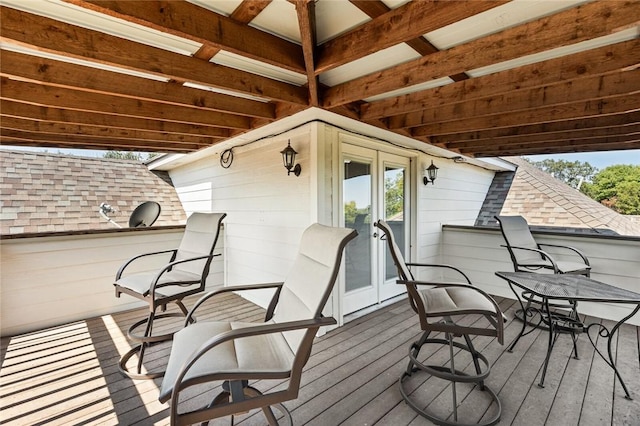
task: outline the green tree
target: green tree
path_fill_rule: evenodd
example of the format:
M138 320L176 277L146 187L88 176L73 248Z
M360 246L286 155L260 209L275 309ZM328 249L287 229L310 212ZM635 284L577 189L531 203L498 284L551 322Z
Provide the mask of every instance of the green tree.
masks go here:
M606 168L599 172L593 177L592 182L584 185L582 191L591 198L605 205L622 214L640 214L640 165L614 165Z
M156 153L147 153L145 157L141 152L125 151L107 151L103 156L103 158L116 159L130 160L141 161L146 161L151 159L160 154Z
M386 218L390 218L399 213L403 212L404 202L404 173L397 173L394 178L388 177L385 180L385 208Z
M550 174L556 178L566 183L574 188L579 188L581 181L590 181L598 170L587 162L547 159L540 161L532 161L526 158L524 159L539 169L544 171Z
M351 201L349 202L344 204L344 208L345 222L347 224L354 224L357 213L356 203L355 201Z

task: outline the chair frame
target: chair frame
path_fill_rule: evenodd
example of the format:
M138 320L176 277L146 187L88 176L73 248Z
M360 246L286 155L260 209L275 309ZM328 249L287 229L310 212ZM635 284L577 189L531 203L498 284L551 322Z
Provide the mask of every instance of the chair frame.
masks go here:
M500 401L496 393L483 382L490 375L491 364L486 357L475 349L469 335L495 336L501 345L504 340L504 323L506 319L497 303L486 292L473 286L467 275L455 266L439 264L405 262L399 253L395 253L397 247L391 228L384 222L380 220L374 224L384 233L381 237L386 239L399 275L398 283L406 286L412 309L418 314L422 333L421 337L411 345L409 352L409 364L399 380L400 391L403 398L412 409L425 418L438 425L459 426L465 424L458 422L456 382L476 383L481 391L486 391L496 405L496 414L480 425L488 426L495 424L500 420L502 409ZM451 382L453 405L453 422L424 409L424 403L413 400L404 382L415 373L421 371L438 378ZM464 288L474 292L490 301L496 313L479 310L428 313L418 291L418 286L428 286L432 288ZM416 281L411 271L411 267L425 267L452 270L458 273L462 278L460 283ZM449 345L450 367L439 365L429 365L419 361L419 355L422 348L427 344L436 345ZM454 322L453 317L468 314L483 314L494 329L459 325ZM469 374L457 369L454 362L454 348L468 352L472 358L476 374ZM443 332L446 338L431 337L432 332ZM453 340L455 336L463 336L465 343ZM441 318L441 321L429 322L429 318ZM484 369L479 365L484 363Z
M515 246L510 244L503 225L503 219L511 216L494 215L494 217L498 222L505 244L500 246L508 250L515 272L535 272L543 269L550 270L555 274L579 274L590 278L590 263L586 255L575 247L554 244L538 243L535 239L526 220L522 217L537 248ZM532 306L532 303L542 306L542 302L529 292L523 291L520 296L526 301L526 306L516 311L516 318L536 328L547 329L550 319L543 318L542 313L543 309ZM569 310L568 314L556 312L557 320L562 319L571 326L557 328L561 332L571 334L574 348L574 358L578 360L576 329L575 324L580 323L580 318L577 301L567 301L567 303L558 302L548 303L551 307ZM573 253L579 256L585 264L585 268L571 271L564 271L559 267L557 262L552 255L542 249L543 247L559 248ZM519 263L516 253L517 250L539 253L541 259L549 264L535 264ZM519 339L515 339L509 347L508 351L512 352ZM534 320L536 314L540 314L539 322Z
M303 369L310 356L314 339L320 327L333 325L337 323L333 317L322 317L322 311L337 279L345 246L350 241L358 235L355 229L345 236L338 248L338 256L329 280L331 282L322 298L314 317L310 319L264 324L258 323L254 326L228 331L211 337L183 363L180 371L173 383L170 395L160 395L159 401L163 403L169 401L171 425L187 425L199 422L207 422L211 419L232 415L260 408L271 426L279 424L270 407L277 407L288 419L292 425L291 415L281 402L297 398ZM213 348L225 342L245 337L275 333L280 333L294 330L306 330L296 353L291 369L285 375L281 372L268 372L241 374L227 373L215 374L184 380L190 368L205 354ZM274 293L266 310L265 323L273 317L279 301L284 282L231 286L208 293L198 300L185 318L185 328L192 324L195 312L207 301L228 292L274 289ZM223 380L223 390L215 396L207 407L181 414L178 411L180 392L191 386L218 380ZM248 381L262 379L288 379L287 389L266 394L248 385Z
M515 272L533 272L540 269L550 269L556 274L561 274L568 273L584 275L590 277L590 264L588 259L585 254L575 247L553 244L539 243L534 239L532 234L532 238L536 243L537 249L532 248L515 246L511 245L502 225L502 220L505 216L496 215L494 217L500 225L500 229L506 244L500 246L508 249L514 268ZM556 260L548 253L541 248L543 247L561 248L572 252L578 255L585 264L586 268L573 271L564 271L559 268ZM550 262L546 265L520 263L517 259L515 250L520 250L534 252L538 253L542 260Z
M179 248L140 254L128 259L117 271L114 284L116 297L126 294L143 301L148 304L149 313L147 317L132 324L127 331L127 337L136 344L120 358L118 365L119 371L126 376L133 379L151 379L163 376L164 371L146 373L142 373L142 365L146 349L153 344L168 341L173 338L173 333L167 333L159 335L153 335L153 324L155 320L173 317L186 317L189 312L182 301L184 298L204 291L212 260L222 254L213 254L219 238L223 220L227 213L220 213L217 225L217 229L209 254L175 261ZM150 284L149 290L143 293L118 285L117 281L121 279L127 268L140 259L171 254L169 261L155 276ZM158 284L165 272L170 272L175 266L202 260L206 260L200 280L172 282ZM192 288L173 295L158 295L155 290L172 285L191 285L201 283L198 287ZM136 372L132 372L127 366L128 361L137 353L138 357ZM166 305L174 302L182 312L166 313ZM146 326L142 335L136 330L143 325ZM163 314L155 314L160 307ZM190 321L195 321L195 318L190 318Z

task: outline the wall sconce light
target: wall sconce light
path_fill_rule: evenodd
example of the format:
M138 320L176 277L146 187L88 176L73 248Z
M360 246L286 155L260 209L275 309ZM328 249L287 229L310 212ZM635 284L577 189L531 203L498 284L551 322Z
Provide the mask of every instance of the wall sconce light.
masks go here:
M290 145L290 140L287 147L283 150L281 152L283 159L284 166L287 170L289 176L292 170L295 176L299 176L301 172L301 167L299 163L294 165L295 161L295 157L297 153Z
M433 163L433 159L430 166L425 169L425 174L423 178L423 184L426 185L430 183L434 184L435 179L437 178L438 168Z

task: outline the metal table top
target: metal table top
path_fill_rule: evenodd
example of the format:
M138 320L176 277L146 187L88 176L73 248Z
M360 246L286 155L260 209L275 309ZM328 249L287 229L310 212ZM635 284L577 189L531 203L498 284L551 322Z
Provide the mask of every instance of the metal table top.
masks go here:
M601 302L621 303L640 304L640 294L591 279L582 275L566 274L542 274L526 272L496 272L496 275L511 282L522 289L530 291L536 295L549 299L556 299Z

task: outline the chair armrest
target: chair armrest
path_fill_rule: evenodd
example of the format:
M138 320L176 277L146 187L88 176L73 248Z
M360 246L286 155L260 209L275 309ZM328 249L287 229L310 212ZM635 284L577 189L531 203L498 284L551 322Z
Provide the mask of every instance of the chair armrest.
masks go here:
M450 269L455 271L461 275L463 276L467 283L472 284L470 280L467 275L458 268L451 265L445 264L437 264L417 263L404 263L409 267L413 266L422 267L426 267L439 268Z
M172 285L182 285L179 283L174 284L172 283L167 283L159 285L158 286L158 282L163 274L169 271L177 265L201 260L209 259L220 255L222 254L213 254L209 255L206 255L189 258L171 262L163 267L160 271L155 277L152 281L149 290L143 294L144 296L151 295L152 298L155 299L155 291L157 287L164 287Z
M210 350L219 345L225 342L245 337L277 333L302 329L317 329L323 326L333 325L337 323L333 317L323 317L312 319L302 320L273 324L258 324L255 326L227 331L212 337L203 343L198 350L194 351L184 363L172 386L171 401L171 406L177 406L177 399L180 388L179 386L187 373L194 363ZM166 398L165 401L160 400L160 402L165 402L170 398Z
M574 252L579 255L587 266L590 266L588 259L585 254L578 249L574 247L561 245L550 244L546 244L540 243L539 246L544 246L548 247L561 248L569 250Z
M127 267L136 260L144 257L157 255L161 254L172 253L175 255L177 249L170 249L161 251L146 253L135 256L129 259L121 266L117 272L116 277L116 281L121 278L121 276L125 269Z
M552 256L551 256L546 252L540 249L535 249L526 247L512 246L503 245L501 246L509 249L513 249L527 251L535 252L541 255L543 260L548 260L553 268L555 273L559 271L556 263ZM518 264L518 266L525 266L523 267L531 266L535 266L542 267L542 265L536 265Z
M256 284L238 285L226 287L208 293L199 298L189 312L185 319L185 327L192 322L192 318L196 310L207 300L221 294L237 291L245 291L276 288L276 292L267 310L267 320L271 318L275 309L281 288L282 288L283 282L277 282L273 283L266 283Z
M497 337L500 344L503 344L504 330L503 324L508 320L501 310L499 306L491 296L483 290L480 289L469 284L459 283L440 283L406 280L399 280L396 282L400 284L427 285L438 288L444 288L459 287L468 289L478 293L488 300L493 306L495 310L496 321L493 325L495 326L498 335Z

